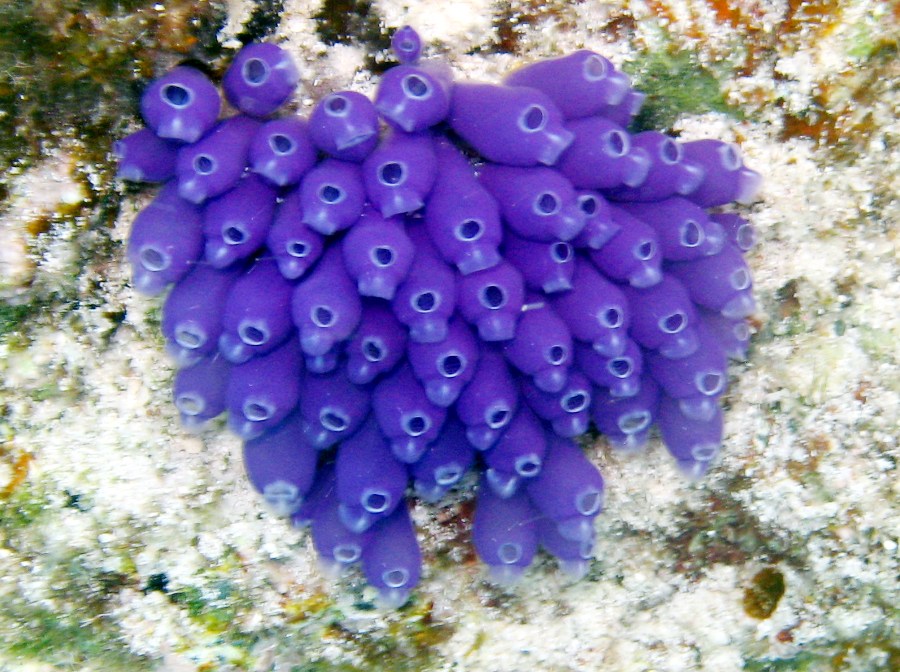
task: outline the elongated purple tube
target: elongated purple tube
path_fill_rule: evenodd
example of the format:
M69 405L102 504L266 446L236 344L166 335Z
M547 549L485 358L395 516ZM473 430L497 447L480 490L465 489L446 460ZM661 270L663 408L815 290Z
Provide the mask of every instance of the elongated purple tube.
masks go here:
M312 487L316 471L317 455L315 450L304 438L296 413L288 418L280 425L258 437L244 441L243 458L245 471L251 483L277 515L288 516L296 512Z
M475 459L475 450L466 438L466 429L456 418L448 418L440 434L420 459L409 467L417 497L429 502L437 502L451 488L458 483L473 464Z
M724 392L727 386L727 357L714 337L698 320L697 331L700 343L694 353L678 359L672 359L654 351L647 351L646 356L647 369L667 395L679 399L700 396L710 398L716 398Z
M368 417L370 404L370 393L350 382L342 368L323 374L314 374L307 372L302 382L303 390L299 406L303 431L309 442L317 449L325 449L353 435Z
M363 160L374 150L378 143L378 113L369 98L360 93L352 91L339 91L322 98L312 111L309 120L309 130L312 141L319 149L334 158L346 161L359 162Z
M267 235L266 246L276 261L282 275L289 280L295 280L303 276L318 260L323 251L325 242L323 236L303 222L303 214L300 190L294 189L287 193L277 206L273 223Z
M640 348L633 340L629 338L623 353L617 356L607 357L598 353L591 347L582 343L575 343L575 363L579 370L595 385L608 389L610 396L615 397L627 397L634 396L639 390L641 376L643 369L643 356Z
M201 263L195 265L185 278L172 288L163 307L161 330L167 341L167 349L179 367L188 366L217 351L219 337L222 330L221 315L232 284L241 272L239 268L220 270L206 264Z
M203 235L200 212L196 207L177 196L177 184L169 181L154 200L138 214L134 221L128 241L127 256L132 268L132 282L136 290L147 295L158 295L168 284L180 281L190 270L203 253Z
M551 168L539 167L524 168L492 164L486 164L481 169L480 180L497 200L506 224L516 233L525 238L544 242L567 241L576 237L584 229L585 219L584 214L578 205L576 192L569 181L559 172Z
M386 218L369 208L347 234L341 244L344 263L350 277L356 281L358 293L362 296L375 297L390 300L394 297L397 287L406 279L413 261L414 251L413 245L406 232L403 222L396 218Z
M548 518L541 518L536 521L539 545L556 558L560 568L575 580L582 579L589 569L589 563L592 558L596 535L592 533L591 538L582 540L574 540L565 538L560 532L553 520Z
M633 119L638 115L646 99L646 94L631 88L629 88L620 103L603 106L597 114L615 123L624 128L628 127ZM620 79L628 86L630 86L630 82L627 76L620 71L616 70L610 75L614 78Z
M422 559L413 524L410 518L407 505L404 503L388 517L376 525L368 532L362 555L362 568L368 582L379 591L378 603L385 608L398 608L408 600L411 590L419 582Z
M183 147L178 154L176 168L180 197L198 204L225 193L237 185L243 174L248 160L250 146L260 126L259 121L243 116L235 116L220 122L212 131L197 142Z
M580 50L565 56L537 61L519 68L505 77L504 82L509 85L531 87L540 90L552 100L567 120L596 115L607 105L613 105L621 102L629 89L627 78L613 75L615 68L605 57L588 50Z
M382 434L389 440L391 450L398 460L407 464L416 462L424 453L427 446L437 438L446 419L447 411L429 400L422 386L415 377L409 366L403 366L379 381L372 394L372 409Z
M417 32L411 26L407 25L396 30L393 35L391 41L391 49L398 61L403 64L414 64L418 59L420 55L422 46L421 39Z
M540 390L528 379L521 380L521 388L524 400L537 415L550 423L553 430L557 435L565 437L574 437L586 432L590 421L589 413L592 395L590 382L581 371L572 370L564 386L559 392L550 393Z
M629 201L658 201L672 196L689 194L695 190L704 178L704 172L700 165L684 160L684 151L678 141L658 131L645 131L630 137L633 148L644 150L650 159L649 170L645 179L637 186L622 185L612 191L611 196L614 200Z
M607 388L595 388L592 400L591 416L596 426L615 449L625 452L634 452L640 450L646 443L650 429L656 417L660 395L658 383L645 371L641 377L638 392L631 397L614 397Z
M113 153L118 162L117 178L135 182L165 182L174 176L179 144L159 137L149 129L145 128L114 142L112 148Z
M250 169L263 177L278 188L297 184L305 173L313 166L316 160L316 150L310 138L306 122L300 118L288 117L267 122L257 129L249 148L249 159Z
M366 196L359 167L355 164L334 159L326 159L308 172L302 180L300 187L302 215L302 222L323 235L329 235L349 227L357 221L363 210Z
M217 353L202 359L188 367L181 368L176 374L173 387L174 404L179 411L182 425L191 430L200 429L207 421L220 415L226 409L225 394L231 365Z
M499 497L483 480L479 486L472 531L472 542L479 557L488 566L492 580L505 585L516 583L531 563L537 550L538 540L535 521L538 517L527 496L522 493L505 498Z
M375 106L381 116L407 133L421 132L445 119L450 110L450 100L451 74L448 69L439 68L435 63L427 67L402 64L388 70L381 77L375 97Z
M301 352L295 339L289 339L273 352L232 367L226 394L229 417L229 426L234 433L245 440L257 437L276 426L290 414L297 405L300 395L300 377L302 369Z
M751 223L741 216L734 213L715 213L710 215L710 219L722 226L726 236L730 243L744 253L748 252L756 243L756 233Z
M438 256L421 226L408 227L408 233L415 245L415 253L412 265L405 281L398 289L391 305L398 320L409 328L409 339L414 342L435 342L445 339L447 332L447 323L457 306L457 285L456 274Z
M550 98L540 91L529 87L501 86L491 84L458 82L453 85L449 123L452 129L457 133L482 156L491 161L513 166L554 165L562 152L571 144L573 135L563 124L562 115Z
M328 249L314 271L295 287L292 305L293 320L298 329L301 348L305 354L314 357L326 354L337 344L349 338L361 319L362 307L355 284L346 272L339 249L333 247Z
M480 354L480 346L467 324L459 318L452 318L448 324L448 333L445 339L436 343L423 343L411 342L408 346L407 356L413 372L424 388L426 396L435 405L446 408L454 404L465 386L471 381L476 371Z
M390 310L383 302L373 300L363 301L361 321L346 347L347 360L346 364L347 378L356 385L364 385L373 381L376 377L393 369L403 358L406 349L407 337L406 331Z
M528 497L538 512L554 521L559 532L564 538L576 541L590 541L593 537L593 520L602 510L604 495L604 483L601 474L572 440L549 435L548 448L541 473L526 485Z
M547 448L546 433L540 421L533 412L523 405L518 410L494 446L484 452L484 461L486 466L485 479L490 488L499 496L505 498L512 496L519 489L519 484L535 477L540 473Z
M590 191L579 191L577 195L577 203L584 216L584 226L580 233L572 240L572 244L579 248L599 249L609 241L619 230L620 226L614 222L607 201L598 193Z
M308 495L307 502L311 505L308 515L312 540L320 561L324 563L326 572L338 575L343 569L361 560L366 535L348 529L341 520L339 509L340 502L336 493L336 482L333 468L322 467L316 477L316 484ZM304 515L302 509L294 518L296 526L298 517Z
M536 387L547 392L558 392L566 384L569 368L573 362L572 335L566 323L549 304L544 303L535 297L529 297L518 323L515 337L504 344L503 350L507 360L521 372L532 378Z
M219 350L228 361L237 364L272 351L292 334L294 326L290 318L290 308L294 286L282 276L275 260L261 258L244 274L233 282L222 313L222 331L219 341Z
M619 207L611 206L610 210L613 222L619 227L619 231L601 248L590 252L591 261L609 278L619 282L626 282L633 287L642 288L651 286L659 282L662 276L661 268L662 258L658 237L654 229Z
M524 239L508 231L504 240L504 257L517 268L522 275L527 288L534 291L542 291L547 294L571 289L571 283L574 272L575 251L568 242L558 241L548 243Z
M423 206L434 182L437 172L437 163L431 137L426 134L411 134L395 131L386 137L381 143L364 161L362 167L363 184L370 202L385 217L414 212Z
M273 220L276 202L276 192L256 175L249 174L232 189L206 204L203 214L203 231L206 236L205 257L207 262L218 268L224 268L237 261L247 259L264 244Z
M385 518L401 504L408 478L406 466L395 458L374 421L370 420L364 424L356 434L340 444L335 464L337 495L340 502L340 516L345 526L353 532L363 532L379 520Z
M508 340L514 337L517 323L521 313L524 300L524 284L521 273L504 260L493 267L461 277L459 281L458 306L460 313L465 320L477 328L480 338L484 341L499 341Z
M258 117L267 116L283 104L292 94L299 80L299 72L288 52L271 43L252 43L243 47L234 59L223 77L222 86L227 99L235 107L247 114Z
M430 196L426 203L424 220L430 238L443 259L454 266L464 275L496 265L500 260L498 249L504 233L497 202L475 177L472 167L456 148L444 141L437 141L435 145L436 156L441 167Z
M699 345L699 338L696 330L698 320L696 310L686 290L680 281L666 272L659 283L650 287L641 289L626 287L624 292L629 304L632 308L631 336L643 347L649 350L655 350L665 357L675 359L692 354Z
M646 151L632 147L629 135L623 128L601 117L591 117L567 122L567 126L575 135L574 140L560 157L557 168L575 187L585 189L611 189L622 185L637 186L646 179L652 161Z
M719 254L683 263L673 263L667 270L671 273L684 285L693 301L700 306L733 319L746 317L752 314L756 307L752 292L752 278L746 262L740 251L730 244L725 244Z
M143 94L141 100L141 114L148 127L161 138L193 143L200 139L215 123L219 114L221 103L218 91L205 75L196 69L184 66L178 66L165 75L153 81Z
M663 395L660 401L657 422L664 442L670 454L676 459L679 470L689 479L696 480L706 473L711 463L718 456L723 436L723 419L721 410L717 404L710 417L705 419L692 418L684 414L678 401Z
M461 393L455 407L458 416L466 428L466 435L471 445L480 450L486 450L493 445L510 422L518 407L519 397L518 388L501 353L485 347L482 351L474 377Z
M665 261L689 261L718 253L725 243L725 233L719 224L707 216L704 210L690 201L681 197L672 197L651 203L625 203L621 205L623 209L653 228L657 235L662 255Z
M572 290L555 294L551 298L552 307L568 326L571 333L576 339L590 343L601 354L608 356L615 356L623 353L627 339L627 332L631 318L629 307L624 295L619 288L607 280L590 263L583 259L576 259Z
M715 312L699 309L700 318L707 330L729 358L740 360L745 359L749 345L750 328L745 318L729 318Z
M733 201L746 204L752 202L761 184L760 174L744 166L739 149L736 145L713 139L704 139L682 143L685 159L700 166L704 172L703 179L695 190L687 194L688 198L704 208L724 205Z

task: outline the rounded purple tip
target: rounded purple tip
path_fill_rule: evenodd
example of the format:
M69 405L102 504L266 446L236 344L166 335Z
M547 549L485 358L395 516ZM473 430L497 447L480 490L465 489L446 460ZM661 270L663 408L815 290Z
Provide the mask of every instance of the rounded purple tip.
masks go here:
M223 88L228 101L235 107L247 114L258 117L267 116L283 104L292 94L299 80L299 71L288 53L276 45L269 43L252 43L241 49L226 72L223 81Z
M141 113L149 128L161 138L191 143L195 142L211 129L218 118L221 104L219 93L209 79L198 70L185 66L179 66L150 84L141 98Z
M414 64L418 59L421 52L422 45L420 36L415 29L407 25L396 30L393 35L391 41L391 48L398 61L403 64Z

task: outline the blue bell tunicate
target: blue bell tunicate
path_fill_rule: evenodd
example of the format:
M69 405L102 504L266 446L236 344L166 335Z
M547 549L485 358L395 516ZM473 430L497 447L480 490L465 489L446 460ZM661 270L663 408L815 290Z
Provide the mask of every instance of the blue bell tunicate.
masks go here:
M213 127L218 118L221 105L220 97L215 87L203 73L191 67L179 66L154 81L144 92L141 99L141 114L148 127L161 138L189 143L194 143Z
M242 363L253 357L271 352L291 335L294 326L290 318L290 309L293 287L281 274L276 263L270 259L261 258L243 275L232 284L222 312L222 331L219 341L219 350L231 363Z
M194 144L184 146L178 153L176 168L180 196L194 203L199 204L224 193L236 186L244 173L251 144L260 127L259 121L243 116L235 116L220 122L210 133Z
M448 332L446 338L436 343L409 343L407 356L414 374L423 386L427 397L432 403L445 408L454 404L463 389L472 379L477 368L480 353L478 342L467 324L459 318L452 318L448 324Z
M366 197L360 170L356 164L327 158L305 175L300 184L302 222L323 235L330 235L347 228L354 224L362 213Z
M207 203L203 213L203 231L206 237L205 260L218 268L224 268L238 261L247 259L264 245L274 216L277 196L275 190L254 174L249 174L238 182L235 187Z
M570 366L573 360L572 335L566 323L556 312L550 304L538 301L535 297L529 297L518 323L515 337L504 343L503 350L508 361L522 373L532 378L536 387L547 392L558 392L566 383Z
M427 396L425 391L408 366L403 366L382 379L373 390L372 399L372 408L381 432L389 441L391 450L398 460L407 464L416 462L424 453L429 443L433 442L439 434L448 413L445 408L433 403Z
M524 238L545 242L552 242L557 240L568 241L579 235L585 224L584 214L578 205L576 192L572 185L564 176L554 169L541 167L529 168L520 168L488 163L481 169L480 180L497 200L506 223L513 231Z
M275 427L296 408L300 395L300 374L302 370L301 352L295 339L288 339L284 344L269 353L232 367L226 392L229 425L233 432L245 440L256 438Z
M296 512L312 485L315 477L317 457L315 450L304 438L295 414L272 431L244 442L243 451L244 468L251 483L277 515L288 516Z
M325 247L325 240L322 234L303 222L302 196L300 190L294 189L286 194L276 208L273 223L267 234L266 243L267 250L274 258L282 275L289 280L295 280L302 277L317 262Z
M224 412L226 405L226 387L230 371L230 364L220 355L214 354L203 358L189 366L181 368L176 374L173 386L173 395L174 403L180 414L182 425L191 430L200 429L210 420Z
M455 407L459 418L466 427L466 435L471 445L480 450L486 450L494 444L510 422L518 407L519 401L519 391L502 354L498 351L486 349L481 354L477 368L470 384L465 387L461 393Z
M538 542L536 524L538 517L528 498L521 492L506 498L498 496L485 482L484 477L479 487L472 530L472 542L480 559L488 566L492 580L503 585L513 584L519 580L526 569L531 563L537 550Z
M378 114L373 103L365 95L351 91L339 91L329 95L318 102L309 119L309 130L311 139L317 148L334 158L346 161L359 162L365 159L378 145Z
M133 224L128 243L127 256L131 266L135 289L144 294L151 295L159 294L167 286L184 278L203 252L203 234L200 212L195 206L177 197L177 184L169 181L152 203L139 213Z
M232 285L244 269L237 267L221 270L203 263L195 265L182 281L175 285L167 297L162 313L162 332L167 341L167 349L178 366L186 366L216 352L222 330L222 313Z
M576 580L590 568L604 490L594 451L635 452L660 436L672 462L689 480L701 477L713 466L725 439L723 404L729 361L747 356L755 307L749 263L756 239L747 205L759 189L760 175L745 165L737 146L720 140L676 138L635 120L646 98L612 62L590 49L510 66L502 83L469 82L444 61L422 57L423 41L411 26L396 30L380 76L365 85L375 98L348 89L319 92L331 76L319 77L291 104L299 74L287 51L271 43L247 43L233 59L219 89L198 70L181 65L147 86L140 103L146 127L113 143L121 180L161 184L158 195L134 218L127 249L134 290L150 295L169 291L162 312L162 332L175 365L173 399L183 427L196 433L225 412L228 426L243 441L246 476L270 507L297 527L307 526L325 572L335 576L356 565L381 606L396 608L407 602L421 577L422 560L413 520L469 520L464 500L478 482L471 542L496 582L509 585L521 577L541 546ZM455 501L436 516L428 507L449 497ZM297 115L297 105L311 109L308 120Z
M389 516L403 501L403 495L408 479L406 466L396 459L374 421L370 419L356 434L340 444L335 462L337 495L340 502L340 516L347 528L355 532L362 532L368 529L377 521Z
M571 144L574 135L562 124L562 115L550 98L536 88L457 82L453 87L448 121L452 129L457 133L481 155L490 161L511 166L554 165L563 151Z
M344 238L341 245L344 263L351 278L356 279L358 292L362 296L374 297L390 300L394 297L397 288L405 279L412 264L414 253L413 245L401 221L394 218L385 218L373 210L368 210Z
M284 118L267 122L257 129L249 148L249 159L250 169L278 187L283 187L297 184L305 173L316 163L316 151L310 139L306 123L299 118Z
M361 318L362 306L360 298L357 294L355 285L346 270L339 249L332 247L324 255L316 267L294 290L292 308L293 321L299 331L299 341L304 354L315 357L326 355L336 345L348 339L353 333Z
M223 88L228 101L234 106L246 114L258 117L264 117L275 111L292 95L299 80L299 73L290 55L275 44L267 43L251 43L240 50L223 77Z

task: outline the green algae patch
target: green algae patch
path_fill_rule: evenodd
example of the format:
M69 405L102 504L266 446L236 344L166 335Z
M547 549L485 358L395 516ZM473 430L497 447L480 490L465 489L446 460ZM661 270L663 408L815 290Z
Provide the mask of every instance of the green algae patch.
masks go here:
M131 653L122 639L120 631L110 615L120 590L132 583L130 572L107 571L88 566L78 551L61 555L47 551L46 540L52 533L54 523L52 518L65 503L60 497L52 496L41 483L26 483L0 501L0 546L17 562L30 568L29 572L15 579L19 583L33 582L47 586L40 601L31 598L19 588L0 600L0 651L8 660L36 662L59 669L89 669L142 671L152 669L149 660Z
M282 0L254 0L254 6L249 18L243 25L243 31L237 36L243 44L261 41L275 32L281 21L281 16L284 10L284 4Z
M688 510L683 513L684 526L681 532L669 540L669 551L674 553L676 570L691 578L696 578L713 565L719 564L740 566L759 558L769 561L781 560L789 552L783 541L772 535L760 521L732 495L751 486L743 478L733 477L726 492L710 492L703 506L695 510Z
M324 0L319 11L314 16L318 36L327 45L344 44L364 45L367 54L365 62L368 69L376 73L383 72L387 66L382 56L390 47L390 39L372 2L368 0Z
M160 50L198 57L208 41L208 25L221 13L216 3L193 0L176 0L166 4L164 12L152 0L71 0L55 3L31 1L0 3L0 108L7 112L0 116L0 183L9 168L26 166L68 137L82 138L86 143L108 148L111 126L118 135L131 117L144 81L152 75Z
M767 619L773 614L785 592L785 579L783 575L777 568L767 567L757 573L753 578L750 585L745 589L743 600L743 606L745 613L754 618L761 620Z
M4 484L4 496L0 497L0 547L13 550L17 548L19 537L23 529L27 528L41 520L48 511L50 506L50 499L42 489L25 482L13 488L9 488L12 482Z
M700 114L708 112L722 112L739 119L743 116L738 109L727 104L719 82L713 72L698 63L694 55L684 51L671 53L661 51L647 53L624 65L623 69L632 76L634 88L645 93L647 97L639 114L633 121L630 130L635 131L670 129L681 115Z
M9 640L0 645L14 659L40 662L61 669L100 669L114 671L140 672L153 669L152 661L131 654L119 638L114 628L107 625L103 619L89 619L60 613L39 607L29 606L17 606L4 609L6 618L11 618L21 624L21 630Z
M0 339L19 332L29 319L37 317L45 306L44 302L36 300L31 302L17 303L6 301L0 301Z

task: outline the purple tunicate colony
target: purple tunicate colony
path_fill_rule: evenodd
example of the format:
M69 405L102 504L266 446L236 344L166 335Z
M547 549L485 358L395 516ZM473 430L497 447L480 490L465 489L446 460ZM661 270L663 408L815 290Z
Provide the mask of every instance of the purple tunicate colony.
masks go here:
M170 287L161 325L177 366L174 401L185 426L194 428L227 411L229 427L243 439L247 477L274 510L309 528L323 563L337 569L357 563L386 604L402 605L420 576L420 557L407 496L437 502L473 468L480 474L472 538L477 552L499 581L518 578L541 546L576 576L584 572L594 544L593 519L602 508L604 481L574 440L594 426L618 450L638 450L654 425L684 474L701 477L720 450L728 358L745 356L753 302L750 272L743 256L755 240L750 224L720 206L753 198L760 176L744 166L736 146L716 140L681 142L656 130L631 134L625 128L644 99L608 60L587 50L521 67L501 84L454 82L448 66L420 59L420 37L407 26L392 39L398 64L382 77L374 102L354 91L336 91L318 102L309 117L269 118L292 94L300 75L287 53L271 43L242 48L222 80L226 100L238 111L223 119L218 89L199 70L179 66L147 87L140 106L147 127L114 144L122 179L166 183L134 223L128 248L136 290L155 295Z

